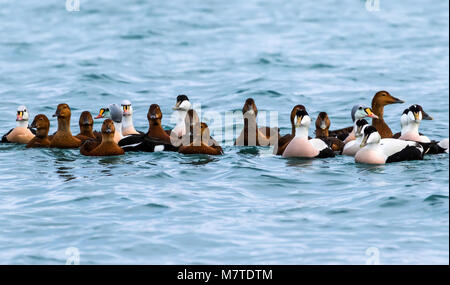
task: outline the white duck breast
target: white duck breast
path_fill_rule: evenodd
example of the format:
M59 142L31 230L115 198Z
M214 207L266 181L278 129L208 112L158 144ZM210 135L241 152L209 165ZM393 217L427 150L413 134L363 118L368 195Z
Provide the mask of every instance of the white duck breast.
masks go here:
M359 119L356 123L356 139L348 142L345 144L342 153L343 155L354 156L355 156L357 152L361 149L361 145L363 137L363 133L366 126L368 126L368 122L364 119Z
M176 133L179 137L180 137L186 134L186 129L185 120L187 113L191 108L191 104L187 98L188 97L181 97L185 95L179 95L177 99L177 103L173 110L177 111L176 116L176 125L173 129L172 132Z
M422 146L415 142L388 138L386 139L381 139L381 137L373 126L367 126L364 131L364 136L362 144L363 148L358 151L355 156L355 161L359 163L376 164L382 164L410 160L419 160L423 159L424 150Z
M286 157L294 157L313 158L317 158L334 157L334 152L320 139L314 139L308 140L308 131L311 121L309 116L306 111L303 110L298 112L295 118L296 125L295 132L295 136L288 145L281 156Z
M123 112L122 133L123 136L126 136L134 134L141 134L134 128L133 119L133 108L131 102L127 100L123 100L121 104L121 105Z

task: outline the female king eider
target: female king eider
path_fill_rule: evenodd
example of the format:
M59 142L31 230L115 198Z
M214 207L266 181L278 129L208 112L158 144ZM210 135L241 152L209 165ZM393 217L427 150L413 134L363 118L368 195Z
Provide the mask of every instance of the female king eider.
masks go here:
M304 106L302 105L296 105L291 112L291 121L292 131L290 135L286 135L279 139L278 144L274 149L274 153L286 157L318 158L334 157L335 155L332 149L327 146L327 144L320 139L309 139L308 134L309 127L311 123L311 120Z
M364 130L364 136L361 145L362 148L355 154L355 161L359 163L374 164L382 164L402 161L417 160L423 160L424 148L419 143L415 142L389 138L381 139L381 136L374 126L367 126Z

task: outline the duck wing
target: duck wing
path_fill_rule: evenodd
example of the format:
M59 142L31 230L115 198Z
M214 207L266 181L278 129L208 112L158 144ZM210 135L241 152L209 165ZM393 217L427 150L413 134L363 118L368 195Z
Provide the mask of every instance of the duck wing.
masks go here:
M80 153L87 156L89 153L100 145L100 142L97 141L93 139L88 139L81 145L80 149Z
M278 155L282 155L287 146L291 141L294 137L292 134L288 134L281 137L278 140L278 144L274 149L274 154Z
M336 137L340 139L342 141L344 141L347 136L353 131L353 126L349 126L351 127L348 127L336 130L330 131L329 132L329 136L332 137Z
M7 137L14 129L14 128L12 129L7 133L4 135L3 136L1 140L2 143L9 143L8 139L7 141Z

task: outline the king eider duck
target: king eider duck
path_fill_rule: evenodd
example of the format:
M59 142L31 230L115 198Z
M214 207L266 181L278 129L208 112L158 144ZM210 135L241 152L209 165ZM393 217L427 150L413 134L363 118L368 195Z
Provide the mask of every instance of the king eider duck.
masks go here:
M82 143L87 140L92 139L96 140L101 141L102 135L98 132L93 130L94 121L90 112L89 111L85 111L80 115L79 122L80 133L75 136L76 137L82 141Z
M316 138L323 140L333 151L342 151L344 144L341 140L335 137L330 137L329 134L329 128L331 124L330 120L327 113L325 112L320 112L315 122L316 129L315 132Z
M354 124L352 127L349 127L337 130L331 131L329 133L330 136L335 136L341 140L345 143L356 139L355 133L356 129L355 127L355 122L360 119L362 119L368 117L374 118L378 118L378 116L373 112L371 108L359 104L352 106L351 115L352 121Z
M290 118L291 122L292 130L291 134L281 137L274 149L274 154L281 155L285 157L321 158L334 157L335 155L332 149L328 147L326 143L319 139L309 139L308 132L311 120L304 106L302 105L296 105L291 112Z
M448 153L448 138L440 141L431 140L426 136L419 133L419 127L422 120L434 120L431 116L426 113L420 105L414 104L404 111L401 117L401 134L399 139L404 140L413 141L421 143L424 148L428 148L427 154L431 154Z
M13 143L26 144L30 142L35 136L32 130L30 129L28 124L29 120L29 114L28 109L24 106L19 106L17 110L16 123L16 127L12 129L6 134L2 138L1 143Z
M363 137L364 133L364 129L368 126L368 122L364 119L360 119L356 121L356 126L357 128L355 132L356 139L348 142L344 146L342 153L343 155L354 156L360 150Z
M208 127L206 123L202 122L202 123L195 123L192 129L192 142L188 145L183 145L179 147L179 153L186 154L199 154L218 155L222 155L223 151L221 147L213 142L215 142L210 136L210 132ZM191 137L191 134L188 135Z
M264 146L275 145L276 141L278 140L279 130L278 128L260 127L258 128L257 122L257 118L258 110L253 98L248 98L245 103L242 109L243 116L244 120L244 127L239 136L235 141L234 144L238 146Z
M123 111L123 120L122 131L122 135L125 136L136 134L144 134L141 132L139 132L135 130L133 122L133 108L131 102L127 100L123 100L121 104Z
M172 135L172 133L177 136L180 137L184 136L186 134L185 123L185 118L187 113L191 108L192 106L187 96L185 95L179 95L178 97L177 95L177 100L176 104L173 108L174 111L176 111L176 126L171 130L170 135Z
M402 161L417 160L422 160L425 152L423 147L418 142L406 141L390 138L383 139L374 126L367 126L364 130L364 136L361 145L361 149L355 154L355 161L359 163L374 164L382 164Z
M173 146L171 142L171 137L163 129L161 123L163 116L161 111L159 105L153 103L149 108L148 112L147 117L149 124L149 128L147 134L130 135L120 141L119 144L126 152L131 151L156 152L154 151L177 151L178 147Z
M50 147L51 142L48 136L50 126L50 122L46 115L42 114L37 114L39 115L36 115L31 125L32 128L36 129L36 134L34 138L25 146L28 148L46 148Z
M110 104L109 107L105 108L101 108L99 114L95 119L106 118L110 119L114 122L115 128L114 136L114 140L117 144L121 139L125 138L124 137L122 133L122 127L123 113L121 109L119 108L117 104Z
M88 140L82 145L80 149L80 153L86 156L115 156L124 154L124 149L120 148L114 140L115 128L114 122L110 119L106 119L102 125L102 136L101 143L95 140Z
M70 126L71 112L70 108L67 104L63 103L58 105L57 109L53 117L57 117L58 123L58 129L56 133L51 136L51 142L50 147L55 148L77 148L81 146L81 140L80 140L72 135Z

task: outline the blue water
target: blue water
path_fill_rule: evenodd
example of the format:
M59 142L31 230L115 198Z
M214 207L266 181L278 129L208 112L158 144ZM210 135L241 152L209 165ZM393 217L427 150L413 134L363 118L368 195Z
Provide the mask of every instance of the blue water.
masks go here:
M422 122L421 133L438 140L449 136L449 1L380 1L380 12L369 12L362 0L326 1L198 1L106 1L81 1L80 12L67 12L63 0L22 1L2 0L0 4L0 128L2 135L14 126L17 105L26 104L33 116L39 113L53 114L58 103L67 102L72 108L72 131L78 132L78 117L84 109L95 113L104 105L128 99L135 105L135 128L145 131L147 127L146 113L150 104L158 102L164 114L163 127L174 127L169 117L177 94L186 93L194 103L201 103L203 110L221 112L240 110L246 97L253 97L260 110L277 111L281 133L290 132L289 114L295 104L304 104L313 118L322 110L331 115L332 129L351 125L350 108L357 102L369 104L375 91L386 90L407 103L385 107L385 119L394 131L399 131L399 117L403 109L414 103L421 104L435 120ZM17 145L0 145L0 264L66 264L66 248L77 247L81 264L364 264L371 258L366 253L367 248L376 247L380 264L449 264L449 158L447 154L426 157L424 161L405 162L382 166L357 165L348 157L309 161L284 159L270 155L270 148L233 148L231 136L222 142L226 154L222 157L186 156L175 153L141 153L109 158L89 158L81 156L77 150L29 150ZM56 129L56 120L51 118L51 133ZM222 128L212 127L216 137Z

